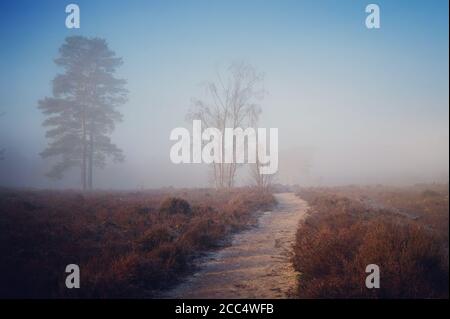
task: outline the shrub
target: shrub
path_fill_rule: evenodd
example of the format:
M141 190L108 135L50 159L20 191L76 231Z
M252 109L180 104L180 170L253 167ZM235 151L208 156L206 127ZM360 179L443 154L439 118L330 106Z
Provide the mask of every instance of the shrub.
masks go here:
M168 243L172 241L175 237L168 227L159 226L159 227L152 228L145 232L143 236L137 240L137 242L140 248L145 251L149 251L159 246L164 243Z
M423 191L422 194L423 197L436 197L440 195L438 192L431 190L427 189Z
M395 214L366 207L357 201L325 192L308 192L309 206L308 217L301 223L297 232L293 261L295 269L300 272L298 283L298 296L305 298L448 298L448 245L435 229L419 221ZM365 285L365 269L368 264L376 264L380 267L381 277L381 289L367 289Z
M70 191L24 191L0 190L0 298L132 298L157 296L161 289L168 288L193 270L193 257L203 251L215 248L234 231L242 229L253 223L255 211L273 201L272 194L260 195L254 189L244 188L225 191L207 190L164 190L136 192L98 192L86 194ZM66 289L64 267L71 263L79 264L81 271L83 289ZM229 203L236 195L246 199L245 203L234 207ZM186 197L188 201L178 196Z
M185 215L190 215L192 212L190 204L185 200L180 198L174 197L167 197L161 204L159 210L161 213L172 214L177 214L177 213Z

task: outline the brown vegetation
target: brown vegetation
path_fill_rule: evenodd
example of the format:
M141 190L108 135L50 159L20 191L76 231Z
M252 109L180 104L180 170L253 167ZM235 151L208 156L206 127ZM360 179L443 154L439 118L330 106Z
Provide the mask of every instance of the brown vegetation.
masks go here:
M448 213L448 185L422 185L409 188L365 187L350 187L305 189L300 192L300 196L308 201L310 206L309 215L299 228L296 240L294 262L295 268L300 272L298 292L300 297L309 298L448 298ZM376 264L380 267L381 279L380 289L367 289L365 285L365 269L368 264Z
M272 195L249 189L238 189L229 191L204 190L135 192L95 192L87 195L70 191L18 191L0 190L0 247L2 259L0 266L0 297L29 297L33 298L50 297L151 297L160 289L167 288L192 270L192 259L199 253L219 246L229 234L249 226L256 220L255 211L268 208L275 203ZM65 285L65 266L72 263L80 265L81 289L67 289Z

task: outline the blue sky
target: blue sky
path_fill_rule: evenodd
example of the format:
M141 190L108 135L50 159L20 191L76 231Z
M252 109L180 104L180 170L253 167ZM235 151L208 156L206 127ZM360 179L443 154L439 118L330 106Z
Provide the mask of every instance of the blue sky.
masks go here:
M0 144L5 146L8 156L0 165L0 185L53 187L76 185L76 178L54 184L41 176L47 164L38 155L46 142L41 124L43 119L37 108L37 101L51 93L51 81L58 71L53 61L65 37L77 34L106 38L110 46L125 61L118 74L129 81L130 101L121 109L126 119L117 128L113 138L127 155L127 161L98 173L99 184L103 187L154 187L164 185L186 186L203 184L207 180L205 171L196 167L175 167L168 162L170 130L177 126L186 126L185 117L191 98L202 95L201 83L212 78L215 71L235 60L246 60L265 74L265 84L268 94L263 102L263 126L280 128L280 149L284 149L289 162L311 161L311 171L292 174L293 167L280 161L280 175L295 178L286 182L323 181L327 183L378 182L395 177L400 181L413 182L448 177L448 1L376 1L381 10L381 30L368 30L365 26L365 6L373 2L356 0L288 1L243 0L239 1L75 1L81 8L81 30L65 29L65 7L70 1L0 1L0 109L5 113L0 119Z

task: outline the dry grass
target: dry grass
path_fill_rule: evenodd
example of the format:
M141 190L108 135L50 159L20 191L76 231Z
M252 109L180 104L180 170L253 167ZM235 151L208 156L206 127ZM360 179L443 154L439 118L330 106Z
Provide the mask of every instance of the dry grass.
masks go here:
M361 187L307 189L300 191L300 195L310 203L309 215L299 228L295 248L294 266L300 272L298 292L300 297L309 298L448 298L448 185L433 185L426 188L423 185L409 188ZM365 267L369 264L376 264L380 267L381 277L381 289L367 289L365 285Z
M274 204L274 196L251 189L240 189L228 191L200 190L168 190L141 192L97 192L85 195L72 191L20 191L0 190L0 247L2 258L0 265L0 297L29 297L34 298L85 297L89 298L120 297L152 297L156 291L169 287L191 271L193 258L201 252L218 247L232 233L249 226L256 220L255 211L268 208ZM65 266L71 263L79 264L81 272L81 289L66 289L65 284Z

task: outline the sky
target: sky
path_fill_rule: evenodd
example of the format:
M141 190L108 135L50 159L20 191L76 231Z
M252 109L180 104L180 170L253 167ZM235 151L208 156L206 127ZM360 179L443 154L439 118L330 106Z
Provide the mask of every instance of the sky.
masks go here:
M449 150L449 84L448 1L361 1L355 0L287 1L262 0L218 1L195 0L143 1L71 1L79 5L81 13L81 29L67 29L65 8L69 1L17 1L0 1L0 148L4 148L4 159L0 161L0 186L14 187L63 188L79 187L79 172L70 172L62 181L52 181L43 176L52 163L38 156L47 143L42 125L44 117L37 108L37 101L51 94L51 81L59 71L53 61L66 37L76 35L105 38L109 45L125 62L116 75L128 81L129 101L120 108L125 120L117 126L111 138L126 154L126 162L118 164L113 163L95 173L95 185L100 188L149 188L170 186L185 187L208 185L208 167L200 164L172 164L169 158L171 143L169 136L173 128L183 126L191 128L185 117L193 99L204 97L204 84L234 61L245 61L264 74L264 86L267 93L261 105L263 111L260 126L279 128L279 173L276 179L281 183L308 185L377 184L404 184L426 182L448 182ZM371 2L380 6L381 29L367 29L365 8ZM241 168L240 183L245 184L249 178Z

